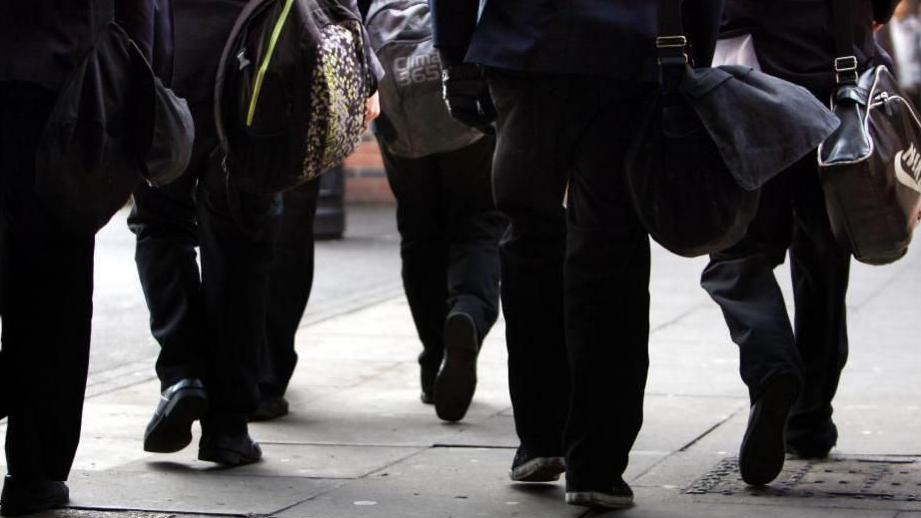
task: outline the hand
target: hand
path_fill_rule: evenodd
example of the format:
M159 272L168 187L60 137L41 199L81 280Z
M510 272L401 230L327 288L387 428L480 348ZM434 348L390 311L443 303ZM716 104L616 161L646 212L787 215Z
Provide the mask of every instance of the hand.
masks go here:
M367 99L366 103L366 107L365 118L366 124L369 124L379 117L381 113L380 101L379 97L379 93L375 92L372 96Z
M447 106L452 117L463 124L477 129L486 134L494 134L495 130L492 125L498 116L491 97L483 69L479 65L464 63L446 66L443 72L443 95Z

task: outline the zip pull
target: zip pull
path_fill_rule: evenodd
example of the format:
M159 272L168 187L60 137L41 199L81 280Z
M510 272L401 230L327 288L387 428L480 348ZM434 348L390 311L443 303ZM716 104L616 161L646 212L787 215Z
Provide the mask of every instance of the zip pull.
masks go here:
M884 91L880 93L880 97L884 105L885 110L888 117L893 117L894 113L891 103L892 99L888 92Z

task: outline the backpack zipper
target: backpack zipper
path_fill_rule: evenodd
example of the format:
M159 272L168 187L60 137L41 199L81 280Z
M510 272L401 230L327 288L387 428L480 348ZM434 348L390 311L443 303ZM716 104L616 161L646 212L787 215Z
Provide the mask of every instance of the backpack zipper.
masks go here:
M284 7L274 27L267 50L265 57L260 65L254 82L253 91L253 95L251 99L247 115L246 126L251 127L253 123L256 106L261 93L261 88L264 81L264 77L269 65L276 46L281 34L282 29L290 13L294 0L286 0Z

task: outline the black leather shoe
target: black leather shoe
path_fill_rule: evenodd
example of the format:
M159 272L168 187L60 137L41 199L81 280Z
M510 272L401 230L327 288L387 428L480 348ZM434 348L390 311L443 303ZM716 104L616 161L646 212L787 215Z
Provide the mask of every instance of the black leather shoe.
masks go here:
M234 436L218 434L212 435L203 435L200 441L198 458L203 461L213 462L226 467L234 467L259 462L262 457L262 451L259 445L245 431L243 434Z
M739 469L743 480L750 485L764 485L773 481L782 470L785 459L785 435L786 423L792 407L798 395L799 387L798 381L793 375L783 374L774 377L768 381L761 396L751 407L747 429L742 442L739 458Z
M249 417L249 421L254 422L267 421L283 417L289 413L289 403L283 396L269 396L262 398L258 408Z
M0 501L0 516L19 516L32 514L63 507L69 502L69 490L64 482L56 481L33 481L25 482L6 475Z
M189 445L192 439L191 428L193 422L202 418L206 413L208 404L207 395L202 382L196 379L184 379L171 386L164 391L154 415L147 427L144 439L144 451L158 453L171 453L179 451Z
M477 358L479 350L478 333L472 317L465 313L456 312L449 315L446 320L444 330L444 338L445 350L443 363L435 381L434 394L436 413L443 420L452 422L461 420L465 415L473 398L477 381Z
M565 472L565 462L563 456L539 456L531 455L523 446L519 446L516 452L509 475L511 480L517 482L552 482L558 480L561 474Z

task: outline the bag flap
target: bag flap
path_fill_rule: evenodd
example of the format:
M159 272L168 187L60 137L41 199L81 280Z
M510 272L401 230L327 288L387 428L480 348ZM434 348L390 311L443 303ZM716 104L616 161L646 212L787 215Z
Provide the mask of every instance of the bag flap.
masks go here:
M683 92L715 142L730 171L743 189L754 190L760 188L769 180L815 150L840 124L839 119L806 89L791 83L746 67L725 66L696 72L689 78L700 78L707 88Z
M720 67L718 68L698 68L700 69L689 68L680 85L679 89L684 96L690 99L696 99L705 96L724 83L732 78L732 74Z

